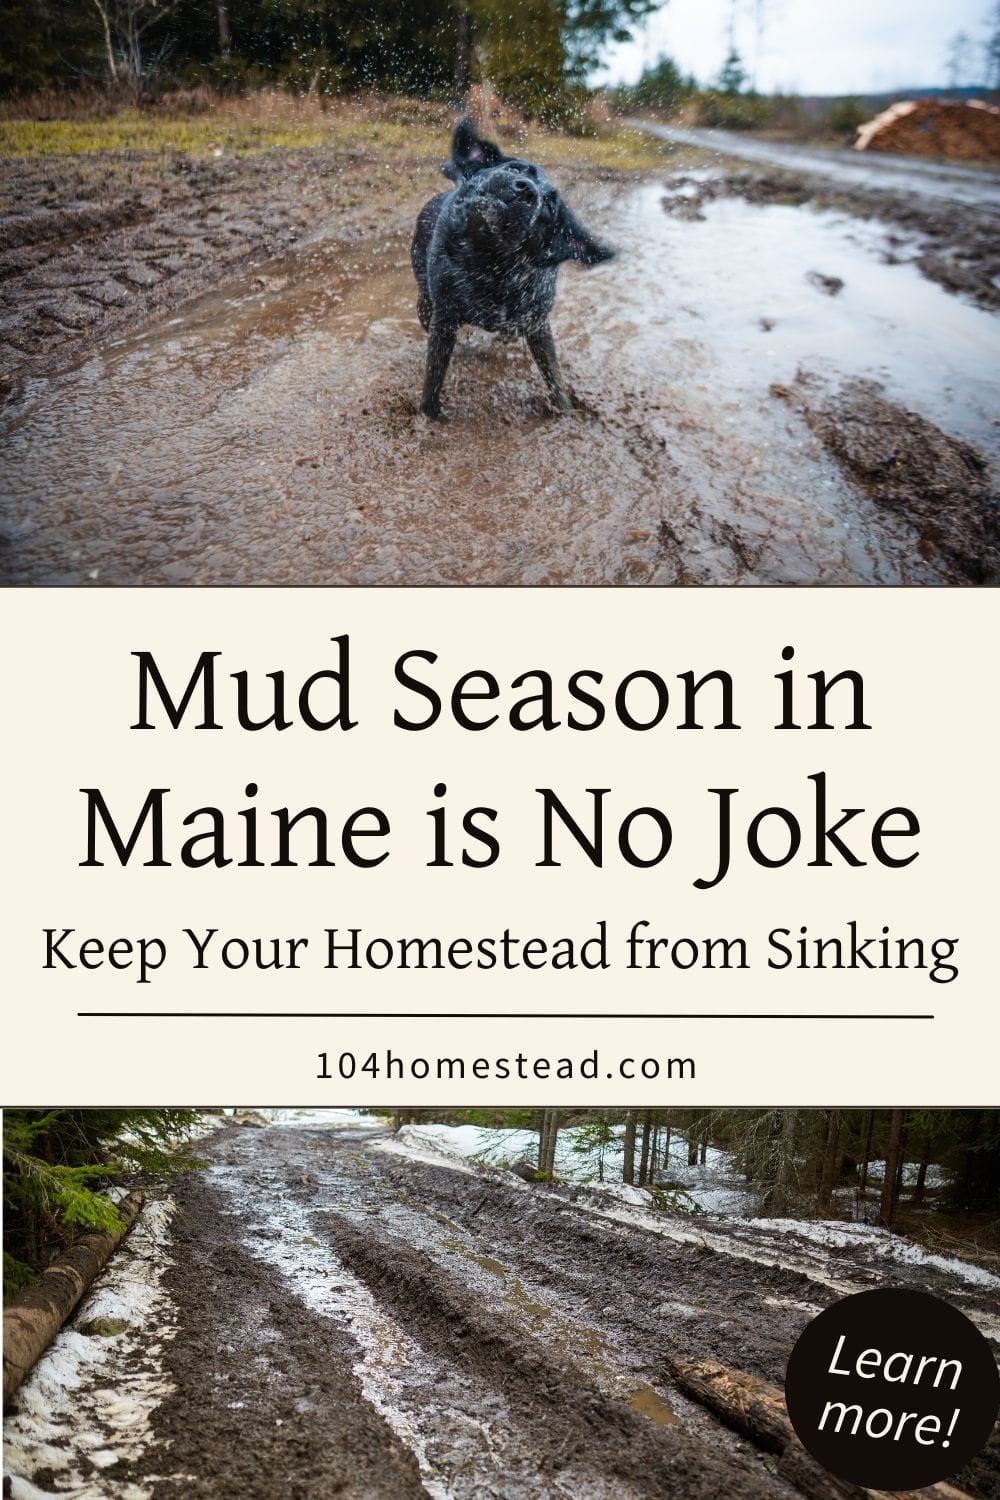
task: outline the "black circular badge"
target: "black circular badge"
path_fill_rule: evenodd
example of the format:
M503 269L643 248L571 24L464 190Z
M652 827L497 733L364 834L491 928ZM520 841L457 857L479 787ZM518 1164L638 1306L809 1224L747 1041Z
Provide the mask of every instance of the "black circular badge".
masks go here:
M958 1308L925 1292L890 1287L850 1296L830 1307L808 1324L793 1348L787 1368L785 1391L788 1413L796 1433L810 1454L837 1477L863 1487L890 1491L921 1488L953 1475L988 1442L1000 1407L1000 1374L987 1340Z

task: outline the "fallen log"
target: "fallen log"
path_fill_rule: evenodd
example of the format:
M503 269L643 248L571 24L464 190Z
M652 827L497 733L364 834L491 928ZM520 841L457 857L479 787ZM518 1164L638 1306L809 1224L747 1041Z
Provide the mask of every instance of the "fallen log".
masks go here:
M810 1500L879 1500L883 1492L869 1490L841 1481L817 1463L803 1447L788 1417L783 1392L779 1387L749 1374L709 1360L691 1360L669 1355L663 1358L664 1371L679 1390L711 1411L725 1423L765 1451L779 1456L778 1473ZM968 1496L947 1483L940 1483L923 1488L915 1495L911 1492L892 1492L895 1500L968 1500Z
M96 1231L83 1236L55 1262L44 1270L38 1280L20 1291L3 1310L3 1397L5 1404L22 1383L115 1250L133 1226L143 1205L142 1195L132 1192L117 1207L122 1227L112 1232Z

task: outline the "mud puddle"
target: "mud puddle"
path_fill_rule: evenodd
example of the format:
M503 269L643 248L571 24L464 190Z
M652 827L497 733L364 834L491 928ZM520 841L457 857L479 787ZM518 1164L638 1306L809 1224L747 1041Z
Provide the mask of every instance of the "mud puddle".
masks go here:
M855 377L874 379L925 419L996 456L1000 435L993 423L1000 335L992 318L921 279L912 266L881 263L879 230L802 209L717 201L697 224L664 213L662 184L607 189L581 208L622 254L591 272L564 270L554 326L579 412L565 421L550 417L524 348L466 331L445 387L450 423L429 428L415 415L425 346L414 312L405 233L349 247L327 242L253 273L150 330L29 391L4 417L3 574L9 582L92 584L322 583L401 584L944 582L951 578L949 561L925 546L904 513L886 513L850 481L804 420L770 393L772 383L792 383L802 366L828 384ZM827 295L822 280L844 282L838 296Z

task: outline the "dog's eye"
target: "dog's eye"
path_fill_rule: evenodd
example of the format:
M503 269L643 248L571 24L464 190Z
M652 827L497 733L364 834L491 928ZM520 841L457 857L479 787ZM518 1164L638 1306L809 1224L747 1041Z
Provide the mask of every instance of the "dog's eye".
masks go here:
M525 167L525 171L527 175L536 180L538 176L538 170L534 165L530 164Z

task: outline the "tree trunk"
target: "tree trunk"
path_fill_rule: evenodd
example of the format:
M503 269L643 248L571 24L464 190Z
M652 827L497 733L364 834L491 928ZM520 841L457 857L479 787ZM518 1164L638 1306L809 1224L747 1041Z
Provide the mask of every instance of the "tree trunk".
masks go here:
M113 1232L97 1231L85 1235L42 1273L38 1280L20 1291L4 1308L3 1397L5 1404L29 1373L121 1241L132 1227L142 1207L142 1195L132 1193L117 1206L122 1226Z
M704 1167L707 1163L707 1153L709 1142L709 1131L707 1125L703 1130L701 1136L699 1154L699 1164Z
M767 1211L781 1217L786 1216L790 1207L795 1176L795 1163L794 1156L798 1122L798 1112L787 1108L780 1111L780 1128L777 1141L777 1160L774 1164L772 1183L765 1196L765 1204Z
M891 1229L893 1219L898 1200L898 1176L901 1163L903 1130L905 1115L905 1110L892 1110L890 1120L889 1139L887 1149L879 1216L879 1222L885 1229Z
M543 1110L539 1138L538 1170L541 1175L551 1178L554 1174L554 1167L558 1129L558 1110L553 1110Z
M918 1204L923 1201L932 1145L931 1137L929 1131L925 1136L923 1150L919 1165L917 1177L913 1195L913 1203Z
M634 1183L635 1173L636 1117L636 1110L630 1110L626 1112L624 1139L623 1175L623 1182L630 1185Z
M464 4L459 3L458 9L456 33L456 47L454 71L454 90L457 104L461 106L466 99L471 81L472 46L471 31L471 18L468 10Z
M548 1111L543 1109L539 1111L538 1122L538 1132L539 1138L538 1142L537 1169L539 1173L543 1173L547 1149Z
M780 1389L746 1373L708 1360L694 1360L666 1355L663 1361L668 1376L684 1394L699 1402L766 1451L781 1454L794 1436Z
M548 1177L555 1177L555 1162L559 1125L559 1112L556 1108L550 1111L549 1136L545 1170Z
M639 1186L645 1186L649 1179L649 1155L651 1128L651 1111L645 1111L643 1116L639 1173Z
M231 37L226 0L218 0L217 7L217 25L220 55L224 58L228 58L230 54Z
M839 1160L839 1153L841 1126L841 1111L834 1109L830 1113L817 1202L818 1212L827 1214L831 1211L833 1190L837 1174L837 1164Z
M868 1111L864 1145L862 1151L862 1158L860 1166L860 1177L858 1193L859 1222L865 1222L865 1212L864 1208L874 1126L874 1110Z
M118 82L118 72L114 52L109 12L107 6L100 0L93 0L100 16L109 75L112 84Z

